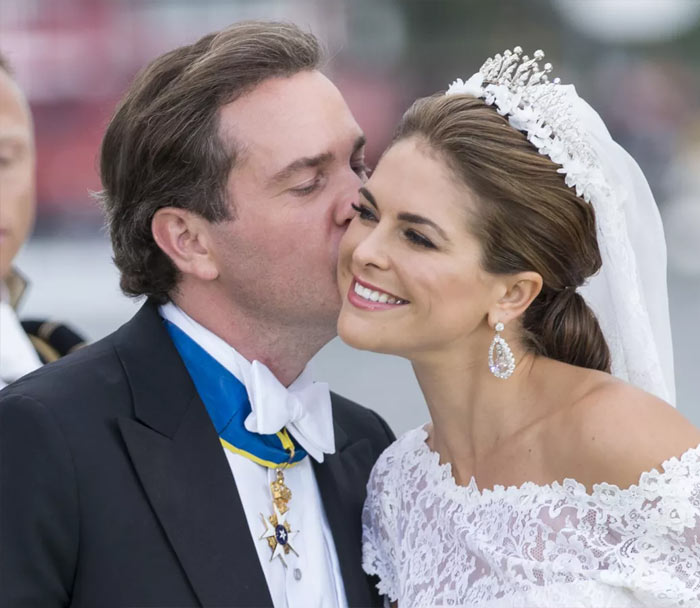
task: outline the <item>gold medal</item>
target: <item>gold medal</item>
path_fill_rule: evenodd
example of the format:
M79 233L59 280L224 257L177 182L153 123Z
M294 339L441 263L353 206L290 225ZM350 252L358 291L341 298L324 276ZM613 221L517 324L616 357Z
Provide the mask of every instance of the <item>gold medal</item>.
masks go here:
M290 543L291 539L298 534L299 530L293 531L290 524L286 519L289 509L288 504L292 496L291 490L285 485L283 472L282 468L277 468L276 473L276 479L270 483L274 513L267 518L261 513L261 518L266 528L259 540L266 540L272 551L271 561L279 557L283 565L287 567L283 554L288 556L290 552L299 555Z

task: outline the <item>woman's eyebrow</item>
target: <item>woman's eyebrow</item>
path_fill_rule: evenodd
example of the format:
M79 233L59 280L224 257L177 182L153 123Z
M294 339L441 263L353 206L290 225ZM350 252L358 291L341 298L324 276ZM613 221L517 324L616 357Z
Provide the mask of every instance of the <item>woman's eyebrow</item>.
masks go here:
M435 229L435 230L444 240L449 241L449 238L443 229L433 221L423 216L417 214L406 212L401 212L396 216L399 220L422 225L427 225ZM367 200L368 202L378 210L378 205L374 196L366 187L362 187L358 190Z

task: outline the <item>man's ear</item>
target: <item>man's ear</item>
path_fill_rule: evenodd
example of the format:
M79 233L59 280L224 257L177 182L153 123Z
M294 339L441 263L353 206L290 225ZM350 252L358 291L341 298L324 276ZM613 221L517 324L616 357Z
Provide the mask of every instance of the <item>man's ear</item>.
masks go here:
M542 277L539 273L528 271L504 277L503 294L488 312L488 323L493 328L498 321L506 325L511 321L521 316L541 291L543 283Z
M157 210L151 222L151 228L154 239L158 245L171 260L181 273L192 275L203 280L214 280L219 276L219 272L210 250L210 243L207 221L194 213L177 207L164 207Z

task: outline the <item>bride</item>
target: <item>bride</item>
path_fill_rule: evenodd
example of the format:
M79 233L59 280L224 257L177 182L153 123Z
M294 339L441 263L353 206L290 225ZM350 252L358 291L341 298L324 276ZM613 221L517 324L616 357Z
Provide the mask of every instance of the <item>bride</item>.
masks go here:
M364 568L379 577L378 589L402 608L432 606L567 607L700 606L700 432L673 409L673 375L665 277L665 249L659 216L650 191L636 163L612 140L599 116L569 87L548 79L550 64L540 67L541 51L530 60L518 47L488 61L468 82L456 81L446 93L419 100L405 113L393 142L365 187L340 251L339 280L344 302L338 325L341 338L354 347L405 356L412 364L429 409L432 423L405 434L384 452L372 471L364 513Z

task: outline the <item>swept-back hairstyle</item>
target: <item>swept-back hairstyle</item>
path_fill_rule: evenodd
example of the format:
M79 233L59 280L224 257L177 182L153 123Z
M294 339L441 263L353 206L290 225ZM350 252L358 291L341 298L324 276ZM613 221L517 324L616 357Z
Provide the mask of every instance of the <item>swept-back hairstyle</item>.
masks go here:
M191 45L180 47L156 59L138 75L120 103L106 131L101 148L100 169L103 189L99 196L105 210L116 264L121 273L121 288L128 295L146 295L161 303L167 301L178 280L177 268L154 241L151 229L152 218L159 208L173 206L189 210L212 222L221 221L232 217L235 202L227 199L225 185L238 153L235 133L224 140L219 133L219 110L268 78L288 76L318 67L321 55L317 38L292 24L254 21L235 24L219 32L208 35Z
M587 368L610 371L610 353L595 315L575 289L600 268L601 258L596 236L595 216L592 207L567 186L555 163L541 153L494 108L469 95L437 95L416 101L403 117L395 136L395 141L411 137L419 137L443 158L456 176L476 197L476 211L469 216L469 228L480 242L482 252L481 265L488 272L495 274L512 274L524 271L535 271L543 277L543 288L524 314L522 320L522 336L525 346L544 356Z

